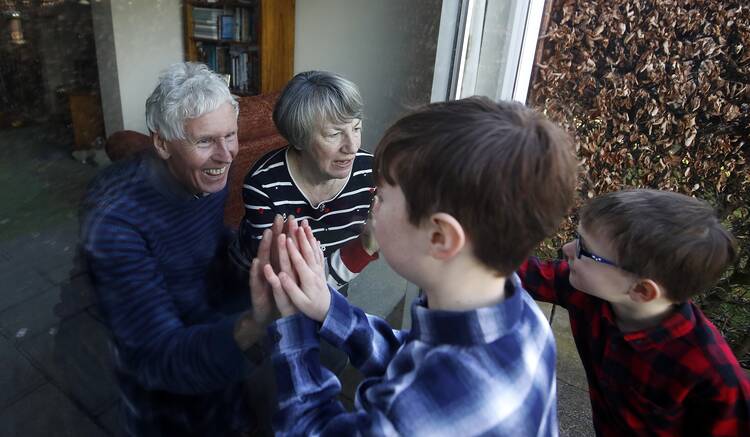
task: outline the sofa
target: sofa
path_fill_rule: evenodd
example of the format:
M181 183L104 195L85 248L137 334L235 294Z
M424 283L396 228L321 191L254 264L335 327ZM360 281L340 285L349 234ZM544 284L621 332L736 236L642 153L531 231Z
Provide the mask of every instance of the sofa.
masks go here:
M239 97L238 136L238 153L231 166L228 178L229 190L229 196L225 208L225 223L233 229L237 229L244 214L244 207L242 199L242 185L244 177L252 165L261 157L269 151L283 147L287 144L285 139L278 133L272 120L272 112L280 93L270 93L261 95ZM106 141L105 150L109 158L114 162L128 157L152 146L151 139L146 135L133 131L124 130L113 133Z

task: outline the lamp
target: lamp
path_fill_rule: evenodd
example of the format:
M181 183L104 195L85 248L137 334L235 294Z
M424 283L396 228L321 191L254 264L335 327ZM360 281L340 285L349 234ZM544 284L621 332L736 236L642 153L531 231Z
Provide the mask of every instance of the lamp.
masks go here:
M9 26L11 41L11 43L16 44L26 44L23 33L21 16L20 12L16 11L12 11L8 13L9 19Z

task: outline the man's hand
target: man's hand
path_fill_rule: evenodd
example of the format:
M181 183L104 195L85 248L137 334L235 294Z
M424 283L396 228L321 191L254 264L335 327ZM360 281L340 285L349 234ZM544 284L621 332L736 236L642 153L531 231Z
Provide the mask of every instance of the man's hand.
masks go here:
M263 233L257 256L252 262L250 272L250 289L252 309L252 314L257 323L263 326L267 325L273 318L275 310L271 287L265 279L262 273L263 266L268 265L270 261L271 248L273 236L273 229L266 229Z
M268 324L278 316L277 306L273 297L271 285L267 282L263 273L264 268L272 269L271 264L278 266L278 250L271 250L276 237L280 236L284 226L282 217L277 214L271 227L263 232L257 255L252 261L249 278L252 309L241 316L235 325L234 336L236 342L242 350L249 348L259 339Z
M294 273L288 255L286 247L288 239L285 234L281 234L276 240L277 244L277 251L279 258L280 272L278 276L270 265L265 266L263 272L266 279L271 286L273 292L273 296L277 307L283 318L298 313L297 309L283 290L279 280L279 276L291 277Z
M313 235L311 228L304 220L302 226L296 230L296 242L289 238L284 239L285 247L279 243L280 260L288 260L299 278L299 286L295 281L293 277L283 270L277 277L271 269L264 270L266 278L271 285L275 297L285 295L295 307L314 320L322 322L325 318L330 306L331 296L325 279L325 261L319 244ZM277 305L281 305L281 299L277 299Z

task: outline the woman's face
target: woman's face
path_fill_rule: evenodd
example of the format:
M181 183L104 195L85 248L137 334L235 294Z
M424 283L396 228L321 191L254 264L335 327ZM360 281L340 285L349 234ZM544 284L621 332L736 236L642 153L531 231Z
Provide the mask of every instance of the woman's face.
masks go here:
M312 134L310 143L303 153L309 159L314 162L321 175L331 179L343 179L349 176L355 156L361 145L361 137L362 119L353 119L344 123L326 121L318 125Z

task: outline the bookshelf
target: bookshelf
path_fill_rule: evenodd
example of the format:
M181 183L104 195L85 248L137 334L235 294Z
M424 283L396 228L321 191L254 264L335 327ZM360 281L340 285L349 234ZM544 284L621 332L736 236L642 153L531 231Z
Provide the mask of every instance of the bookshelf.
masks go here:
M185 60L204 62L216 72L230 76L230 87L233 93L239 95L250 95L279 91L293 75L293 65L295 0L220 0L210 1L186 0L184 4Z

